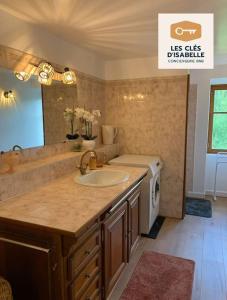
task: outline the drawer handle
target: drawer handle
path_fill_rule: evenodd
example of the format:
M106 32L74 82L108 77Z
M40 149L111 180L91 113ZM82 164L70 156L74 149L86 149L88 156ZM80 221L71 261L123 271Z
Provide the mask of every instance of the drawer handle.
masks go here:
M110 214L111 216L113 212L119 207L120 207L123 202L127 199L129 195L133 193L138 186L143 182L143 179L141 179L126 195L116 204L108 211L109 216Z
M91 276L92 275L86 274L85 273L85 278L90 278Z
M85 255L88 255L92 252L90 250L85 250Z

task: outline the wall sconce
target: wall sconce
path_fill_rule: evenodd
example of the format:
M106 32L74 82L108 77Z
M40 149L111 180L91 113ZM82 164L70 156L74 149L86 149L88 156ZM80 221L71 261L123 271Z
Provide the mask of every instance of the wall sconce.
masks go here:
M42 84L47 85L51 85L54 74L54 69L52 65L46 62L42 62L38 67L38 81Z
M74 72L69 70L69 68L65 68L64 70L65 72L63 73L63 77L62 79L64 84L75 84L76 82L76 76Z
M10 91L3 91L1 95L0 102L0 106L11 106L16 104L16 98L13 92L14 91L8 90Z
M14 73L18 80L19 79L21 81L25 81L25 82L29 80L31 76L35 73L37 67L33 65L30 64L26 66L26 68L22 71L16 72L18 71L14 72Z
M136 94L128 95L126 95L123 96L123 98L125 102L144 102L145 95L140 93Z

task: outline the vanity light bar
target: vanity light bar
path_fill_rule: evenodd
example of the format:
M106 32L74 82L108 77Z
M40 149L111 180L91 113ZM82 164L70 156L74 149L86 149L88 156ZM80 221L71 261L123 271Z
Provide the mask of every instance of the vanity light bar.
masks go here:
M38 81L42 84L47 85L51 85L52 81L52 80L61 81L65 84L71 85L72 84L76 84L76 76L74 71L70 70L67 68L64 69L64 72L61 73L54 70L54 68L50 63L46 62L42 62L38 65L28 64L25 69L21 71L17 70L14 73L17 78L18 79L22 81L27 81L32 77L30 76L34 75L38 76Z

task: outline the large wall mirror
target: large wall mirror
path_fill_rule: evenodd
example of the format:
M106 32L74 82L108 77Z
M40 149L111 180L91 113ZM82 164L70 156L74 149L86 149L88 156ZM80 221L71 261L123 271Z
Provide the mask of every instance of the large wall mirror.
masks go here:
M37 81L37 76L33 75L28 81L21 81L16 78L15 73L15 64L18 68L18 54L11 54L7 65L7 59L3 60L5 65L1 64L0 73L0 151L10 151L14 145L19 145L24 149L34 147L53 144L61 142L66 139L66 135L69 130L68 125L64 119L64 111L66 107L74 108L77 104L77 84L68 85L54 79L51 85L42 85ZM16 63L13 64L13 58Z

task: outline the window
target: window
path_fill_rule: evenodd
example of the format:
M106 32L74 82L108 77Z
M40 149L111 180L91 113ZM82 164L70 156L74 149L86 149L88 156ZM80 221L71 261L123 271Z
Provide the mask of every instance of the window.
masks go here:
M208 147L208 153L227 152L227 83L222 85L212 85L210 93L210 111L209 124Z

